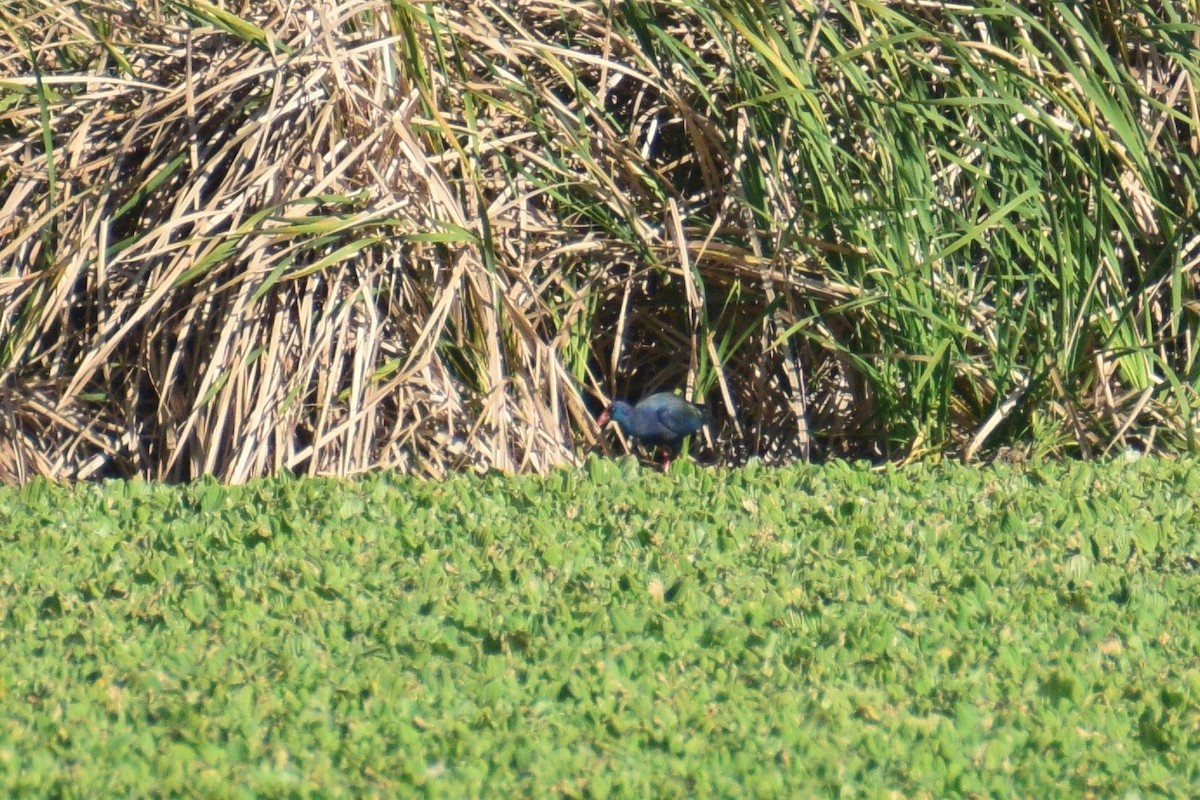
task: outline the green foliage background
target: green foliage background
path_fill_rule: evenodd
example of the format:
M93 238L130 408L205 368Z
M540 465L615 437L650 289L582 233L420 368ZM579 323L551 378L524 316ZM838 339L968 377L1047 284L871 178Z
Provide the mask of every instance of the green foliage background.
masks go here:
M669 477L602 459L542 477L457 477L438 484L383 474L355 482L280 478L227 489L210 482L171 488L136 482L62 488L45 482L0 491L0 647L0 790L15 796L219 795L224 796L862 796L1187 797L1200 780L1200 600L1200 464L1145 459L1129 463L1046 464L976 470L946 465L874 471L855 465L726 471L679 466Z

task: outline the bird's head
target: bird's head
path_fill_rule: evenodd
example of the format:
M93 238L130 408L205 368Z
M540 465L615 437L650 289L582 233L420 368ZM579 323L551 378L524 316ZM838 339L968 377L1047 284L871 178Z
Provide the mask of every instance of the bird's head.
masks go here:
M618 400L604 409L597 419L598 426L602 428L615 419L618 423L625 424L632 406L623 401Z

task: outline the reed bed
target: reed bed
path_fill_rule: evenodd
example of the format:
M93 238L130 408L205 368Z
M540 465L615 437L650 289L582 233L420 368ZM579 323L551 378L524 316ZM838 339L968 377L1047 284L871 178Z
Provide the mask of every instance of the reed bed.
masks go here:
M177 481L209 473L232 483L283 470L343 476L381 467L436 476L458 469L546 472L602 445L593 416L609 398L674 387L711 407L718 424L698 448L702 461L868 458L1083 456L1195 450L1197 370L1200 17L1194 5L1120 0L1107 3L775 2L414 2L371 0L155 3L19 0L0 10L0 481L128 476Z

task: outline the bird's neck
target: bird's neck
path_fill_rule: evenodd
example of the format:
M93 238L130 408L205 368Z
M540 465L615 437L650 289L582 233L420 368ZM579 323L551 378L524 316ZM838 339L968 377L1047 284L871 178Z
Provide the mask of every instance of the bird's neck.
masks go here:
M620 423L625 424L629 423L632 418L632 406L624 401L615 401L612 407L611 417Z

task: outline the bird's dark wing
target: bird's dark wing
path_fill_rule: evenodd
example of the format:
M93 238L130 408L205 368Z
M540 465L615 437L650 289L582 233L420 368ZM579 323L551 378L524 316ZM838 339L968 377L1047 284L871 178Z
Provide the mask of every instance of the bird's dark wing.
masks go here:
M660 425L670 432L674 438L679 439L696 432L706 423L703 411L694 405L679 398L678 402L665 404L657 410L657 419Z

